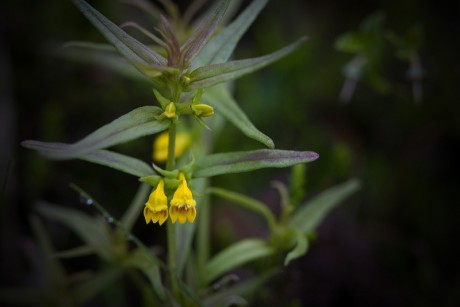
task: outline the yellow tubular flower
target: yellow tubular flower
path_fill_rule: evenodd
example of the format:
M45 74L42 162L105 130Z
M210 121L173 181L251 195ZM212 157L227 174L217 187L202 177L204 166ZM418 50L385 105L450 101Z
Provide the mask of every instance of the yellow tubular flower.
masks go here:
M168 217L167 198L164 192L164 181L165 180L161 179L158 184L155 190L151 193L147 202L144 209L144 215L147 225L151 221L154 223L159 222L160 226L166 221Z
M178 219L180 224L184 224L187 220L192 224L196 216L196 202L193 198L192 193L188 187L185 177L181 172L179 179L183 181L176 190L170 203L170 207L169 212L172 222L175 223Z
M160 162L165 162L167 159L168 145L169 141L169 137L168 132L163 132L156 138L153 144L153 152L152 156L155 161ZM185 150L189 147L191 142L191 138L189 134L185 133L180 133L180 132L176 134L175 154L175 158L181 156Z

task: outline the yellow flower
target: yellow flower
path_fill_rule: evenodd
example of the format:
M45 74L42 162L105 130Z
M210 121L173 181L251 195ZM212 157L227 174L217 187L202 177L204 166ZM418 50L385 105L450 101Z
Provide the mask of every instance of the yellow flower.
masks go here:
M153 144L153 152L152 156L155 161L162 162L166 162L167 158L169 139L168 132L163 132L156 138ZM176 133L175 153L175 157L178 157L182 155L184 151L188 148L191 142L191 138L189 134L183 133Z
M164 181L165 180L161 179L158 184L155 190L151 193L147 202L144 209L144 215L147 225L151 221L154 223L159 222L160 226L166 221L168 217L167 198L164 192Z
M185 177L181 172L179 179L183 181L176 190L170 203L170 207L169 212L172 222L175 223L178 218L180 224L184 224L187 220L192 224L196 216L196 202L193 198L192 193L188 187Z

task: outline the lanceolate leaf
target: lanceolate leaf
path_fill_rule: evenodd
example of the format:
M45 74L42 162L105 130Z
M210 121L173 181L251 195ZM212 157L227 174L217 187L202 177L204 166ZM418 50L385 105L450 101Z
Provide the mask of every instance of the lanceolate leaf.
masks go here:
M340 185L327 189L304 205L296 212L292 216L289 222L290 227L298 229L306 234L316 229L317 226L321 223L328 213L347 197L358 190L360 186L360 182L356 179L352 179Z
M275 146L271 138L260 131L255 127L233 98L227 88L223 84L212 87L206 90L202 99L208 104L214 106L215 111L221 115L244 133L248 137L258 141L270 148L274 148Z
M93 151L129 141L143 136L153 134L165 130L169 125L169 121L158 121L155 117L161 113L161 109L153 106L144 106L136 109L126 114L97 130L78 142L73 144L51 143L29 140L22 142L23 146L28 148L37 150L46 157L60 160L78 158Z
M227 9L229 4L230 0L221 0L215 11L210 14L208 18L203 21L189 38L181 47L181 52L185 61L187 62L191 61L204 46L207 42L216 29Z
M151 64L164 65L167 63L166 59L154 51L130 36L124 31L105 17L86 2L82 0L72 0L74 3L89 20L117 50L133 64Z
M113 254L111 237L107 227L103 224L102 220L84 214L77 210L65 208L56 205L52 205L41 201L38 206L38 211L46 217L61 223L72 230L88 245L95 248L101 257L109 261L113 260Z
M189 85L189 89L203 88L212 86L222 82L225 82L236 79L244 75L251 73L268 65L292 52L300 46L307 38L301 38L300 40L281 49L273 53L261 57L242 60L233 61L201 67L193 71L190 75L191 81Z
M284 265L287 266L290 262L291 261L300 257L306 254L309 245L307 235L302 232L298 230L296 232L296 244L294 248L287 254L285 258Z
M277 269L272 269L256 275L256 276L237 283L228 287L218 290L205 298L203 302L205 306L209 307L220 306L231 306L228 303L231 299L237 295L244 295L250 293L252 293L258 289L278 272Z
M243 34L244 34L260 12L264 8L268 1L269 0L255 0L229 25L206 45L192 63L192 68L196 68L207 65L226 62L230 57Z
M219 253L209 261L209 263L205 266L203 274L204 282L207 284L219 276L242 265L254 260L272 255L274 251L266 242L260 239L245 239L228 247Z
M125 265L129 267L133 267L138 269L147 276L153 288L158 296L162 299L164 299L166 295L162 284L161 277L160 269L156 262L156 260L143 249L138 248L130 254L130 255L124 262Z
M300 163L310 162L316 160L319 156L317 153L309 151L268 150L267 148L262 150L213 154L197 162L195 170L193 174L194 177L207 177L224 174L250 171L263 168L277 168L288 167Z
M138 177L142 177L150 175L154 173L154 170L146 163L144 161L117 153L106 150L98 150L85 154L79 157L81 159L90 162L110 167L115 169Z

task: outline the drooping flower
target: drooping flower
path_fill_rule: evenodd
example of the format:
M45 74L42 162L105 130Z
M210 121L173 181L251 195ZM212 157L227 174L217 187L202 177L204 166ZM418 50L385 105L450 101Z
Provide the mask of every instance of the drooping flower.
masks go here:
M192 224L196 216L196 202L193 198L192 192L188 187L187 182L182 172L179 178L182 181L177 189L174 194L170 204L169 214L173 223L175 223L178 219L180 224L184 224L187 220Z
M168 132L163 132L156 138L153 144L153 152L152 156L155 161L160 162L165 162L167 159L168 150L169 138ZM185 150L190 146L191 142L191 138L190 134L178 132L176 135L175 144L175 156L176 158L182 155Z
M161 179L158 184L155 190L151 193L147 202L144 209L144 215L147 225L151 221L154 223L159 222L160 226L167 220L168 216L167 198L164 192L164 181L165 180Z

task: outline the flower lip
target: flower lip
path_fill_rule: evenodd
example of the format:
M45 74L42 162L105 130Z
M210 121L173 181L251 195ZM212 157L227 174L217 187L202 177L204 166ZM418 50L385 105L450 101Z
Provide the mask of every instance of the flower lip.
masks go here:
M187 220L191 223L193 223L195 219L196 215L196 202L193 198L192 192L188 187L187 182L183 173L180 173L179 178L182 181L177 189L174 194L172 199L170 203L171 205L169 211L173 224L179 219L179 223L184 224Z

